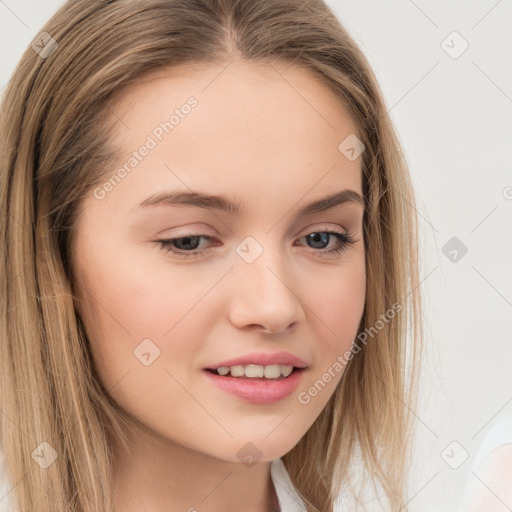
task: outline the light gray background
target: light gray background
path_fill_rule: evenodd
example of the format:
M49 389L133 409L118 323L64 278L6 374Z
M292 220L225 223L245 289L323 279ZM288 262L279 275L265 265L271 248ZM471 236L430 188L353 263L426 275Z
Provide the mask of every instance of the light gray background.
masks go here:
M426 303L427 346L420 407L415 412L418 419L415 466L410 478L411 497L410 512L454 511L458 508L466 482L483 486L471 475L472 465L484 436L495 423L512 416L512 225L512 1L374 0L327 0L329 4L364 51L376 73L408 160L418 196L422 243L422 289ZM55 0L0 0L0 88L4 88L22 53L46 21L63 2ZM469 250L455 262L443 253L443 246L456 236ZM470 46L457 58L452 57L464 46L455 30ZM468 459L455 469L464 458L467 451Z

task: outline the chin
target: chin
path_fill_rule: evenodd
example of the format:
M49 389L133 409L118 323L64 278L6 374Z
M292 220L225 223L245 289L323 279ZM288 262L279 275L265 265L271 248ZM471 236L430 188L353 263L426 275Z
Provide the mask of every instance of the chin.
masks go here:
M217 442L217 447L212 454L218 458L235 462L249 463L268 462L280 458L291 450L300 440L305 432L290 431L290 429L283 426L271 427L267 424L266 428L258 432L253 429L249 430L246 435L242 435L239 429L238 434L226 444Z

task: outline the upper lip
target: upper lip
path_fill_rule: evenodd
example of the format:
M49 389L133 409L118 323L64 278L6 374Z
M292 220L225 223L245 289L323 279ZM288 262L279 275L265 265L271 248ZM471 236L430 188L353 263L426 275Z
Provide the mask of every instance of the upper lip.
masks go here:
M278 352L276 353L252 353L239 357L223 361L207 367L205 369L215 370L220 367L227 367L239 365L247 365L251 364L264 366L269 365L288 365L300 368L305 368L308 366L307 362L299 357L287 352Z

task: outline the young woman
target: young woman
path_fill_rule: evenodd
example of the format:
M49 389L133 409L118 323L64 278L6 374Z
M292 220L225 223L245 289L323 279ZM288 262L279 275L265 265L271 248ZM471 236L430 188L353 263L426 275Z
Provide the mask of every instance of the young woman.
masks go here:
M63 5L25 52L6 90L1 111L0 192L2 246L0 349L2 411L0 437L4 474L13 487L7 498L18 511L216 511L220 510L333 512L337 499L360 501L361 491L373 484L391 510L406 509L405 485L421 336L421 321L414 198L405 161L373 72L362 53L326 5L321 0L74 0Z

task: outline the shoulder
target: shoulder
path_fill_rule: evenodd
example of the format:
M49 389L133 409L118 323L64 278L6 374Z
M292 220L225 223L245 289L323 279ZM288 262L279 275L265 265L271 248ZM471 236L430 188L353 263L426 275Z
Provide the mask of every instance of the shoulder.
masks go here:
M512 504L512 420L497 423L485 437L482 443L466 486L463 504L460 512L478 512L482 510L489 512L496 512L504 510L504 503Z

